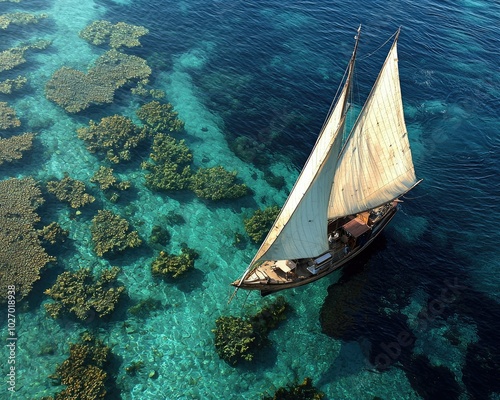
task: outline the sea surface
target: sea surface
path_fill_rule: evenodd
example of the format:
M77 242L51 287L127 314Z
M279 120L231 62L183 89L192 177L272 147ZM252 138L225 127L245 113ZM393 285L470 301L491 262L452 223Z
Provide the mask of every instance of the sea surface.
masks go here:
M306 1L142 0L23 0L19 2L0 2L0 15L18 11L48 15L37 24L10 27L0 31L0 51L40 38L53 41L46 50L25 52L26 63L0 73L0 81L22 75L29 79L26 88L0 98L14 108L22 124L18 132L37 132L32 152L19 163L0 165L0 178L32 176L41 183L69 174L84 182L98 201L80 214L49 196L39 212L44 221L56 221L69 232L69 239L57 253L58 262L48 266L17 314L16 393L7 392L7 352L2 349L0 399L36 399L61 391L48 376L68 357L69 347L84 330L92 330L116 355L114 399L254 399L309 376L328 399L500 399L500 260L498 228L500 224L500 61L499 2L483 0ZM315 141L350 56L359 23L362 27L357 66L359 107L369 92L389 48L378 49L400 26L399 63L406 119L417 177L425 180L405 197L399 213L370 250L344 270L308 286L282 293L293 309L281 325L270 333L270 343L252 363L230 366L216 355L212 330L218 316L251 314L273 299L241 292L229 305L230 283L239 277L258 247L249 240L235 247L235 233L245 237L243 221L259 208L283 203ZM85 71L107 48L89 44L77 34L96 19L145 26L150 32L140 39L142 46L123 50L146 59L153 71L149 87L162 90L185 124L184 140L193 152L195 168L219 165L238 172L238 178L253 191L246 198L216 203L200 200L191 193L169 194L148 190L140 164L149 154L145 148L136 159L115 169L119 177L131 181L135 189L116 203L109 202L89 180L103 160L88 151L75 129L114 113L135 118L134 112L145 101L125 88L117 91L114 102L72 115L45 97L45 85L55 71L64 66ZM127 306L152 297L162 306L145 318L131 317L124 308L107 322L48 319L43 305L50 301L44 293L59 273L89 266L95 273L114 264L122 269L118 279L127 289ZM186 223L167 227L172 236L166 250L177 254L183 242L201 254L192 273L175 283L152 279L149 266L159 251L146 245L113 258L98 257L93 250L89 227L96 211L103 207L125 217L146 243L154 225L165 224L165 216L171 211L182 215ZM231 144L237 139L248 145L244 157L235 155ZM283 188L270 185L264 177L270 173L284 178ZM125 368L138 360L145 366L134 375L127 374ZM348 315L348 325L339 333L335 326L336 318ZM1 311L2 338L6 337L7 320ZM333 331L321 327L328 320Z

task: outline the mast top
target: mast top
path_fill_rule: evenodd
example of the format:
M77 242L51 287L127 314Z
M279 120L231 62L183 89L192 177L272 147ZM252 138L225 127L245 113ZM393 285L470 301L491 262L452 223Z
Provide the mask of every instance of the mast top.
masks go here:
M395 35L394 41L397 42L401 29L401 25L396 32Z

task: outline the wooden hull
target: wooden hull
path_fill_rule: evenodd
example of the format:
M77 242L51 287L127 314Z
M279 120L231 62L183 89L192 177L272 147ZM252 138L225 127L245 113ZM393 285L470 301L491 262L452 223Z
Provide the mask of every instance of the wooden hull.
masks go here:
M330 245L330 250L314 258L294 260L290 263L294 269L284 266L287 261L266 261L254 270L248 273L240 283L239 279L231 284L236 287L249 290L259 290L264 295L283 290L302 286L318 280L339 269L358 255L371 244L393 218L397 211L397 200L385 206L382 214L373 222L368 217L368 212L352 216L345 225L338 227L335 231L341 231L345 232L350 229L353 233L346 241L342 240L333 241ZM365 229L354 221L364 216L367 222ZM356 233L360 235L353 242L353 237ZM376 210L383 208L379 206Z

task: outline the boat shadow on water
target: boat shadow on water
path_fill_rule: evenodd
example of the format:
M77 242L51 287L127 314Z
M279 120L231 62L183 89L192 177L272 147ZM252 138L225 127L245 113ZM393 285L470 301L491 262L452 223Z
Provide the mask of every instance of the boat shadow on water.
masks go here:
M442 398L459 399L467 393L472 398L485 398L500 390L500 385L495 377L500 367L500 353L497 347L500 329L500 306L487 295L466 285L470 278L465 270L457 267L459 260L452 258L444 260L438 267L430 264L424 272L411 265L401 266L397 261L397 255L391 253L398 247L391 235L381 235L364 253L344 267L339 281L330 285L320 312L320 321L323 334L342 341L339 353L332 356L332 364L318 379L318 387L330 384L346 376L362 374L368 371L372 373L385 373L395 368L402 370L416 393L426 399ZM415 243L404 250L409 259L421 253L422 243ZM423 290L426 294L426 300L415 310L411 305ZM438 354L421 354L421 348L432 344ZM477 339L471 339L466 333L468 329L473 329ZM449 356L457 363L452 367ZM455 360L457 352L461 353L460 358ZM437 366L436 359L441 360Z

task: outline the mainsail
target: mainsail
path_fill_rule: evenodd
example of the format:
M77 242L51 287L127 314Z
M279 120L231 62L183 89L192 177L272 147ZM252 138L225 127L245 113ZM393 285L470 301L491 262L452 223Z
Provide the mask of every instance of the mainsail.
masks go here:
M416 179L405 122L399 78L397 47L397 36L377 80L362 110L340 155L331 192L328 213L328 219L334 219L371 209L393 200L409 190L415 185Z
M276 291L303 285L318 279L339 268L375 239L396 213L397 207L393 201L417 185L405 122L399 78L397 44L399 30L377 79L347 138L343 134L346 129L346 117L360 29L349 65L346 81L332 111L328 116L313 149L290 194L267 236L239 281L233 282L233 286L260 290L263 295ZM365 223L360 223L358 219L346 218L330 226L330 222L366 211L370 211L382 205L389 205L378 209ZM342 225L342 236L334 235L332 243L328 243L327 234L337 234ZM346 243L344 233L350 235ZM293 264L281 260L295 260Z
M328 250L327 232L326 221L331 187L339 153L341 148L342 136L338 134L341 126L343 100L347 94L345 87L329 119L295 185L273 226L255 256L253 262L260 260L273 260L312 257Z
M327 212L333 180L342 143L342 136L341 132L344 126L347 107L347 97L350 91L352 76L359 37L359 28L358 34L348 70L346 81L339 96L320 133L314 147L291 192L273 226L250 264L250 268L259 260L275 260L313 257L328 250L327 231Z
M404 118L397 58L397 44L398 32L377 80L346 141L342 146L342 132L345 126L345 121L359 36L359 28L354 49L349 65L346 81L334 107L320 133L314 147L289 196L267 236L251 262L244 276L258 265L258 261L296 259L314 257L328 251L327 231L328 221L377 207L398 197L413 187L416 181Z

